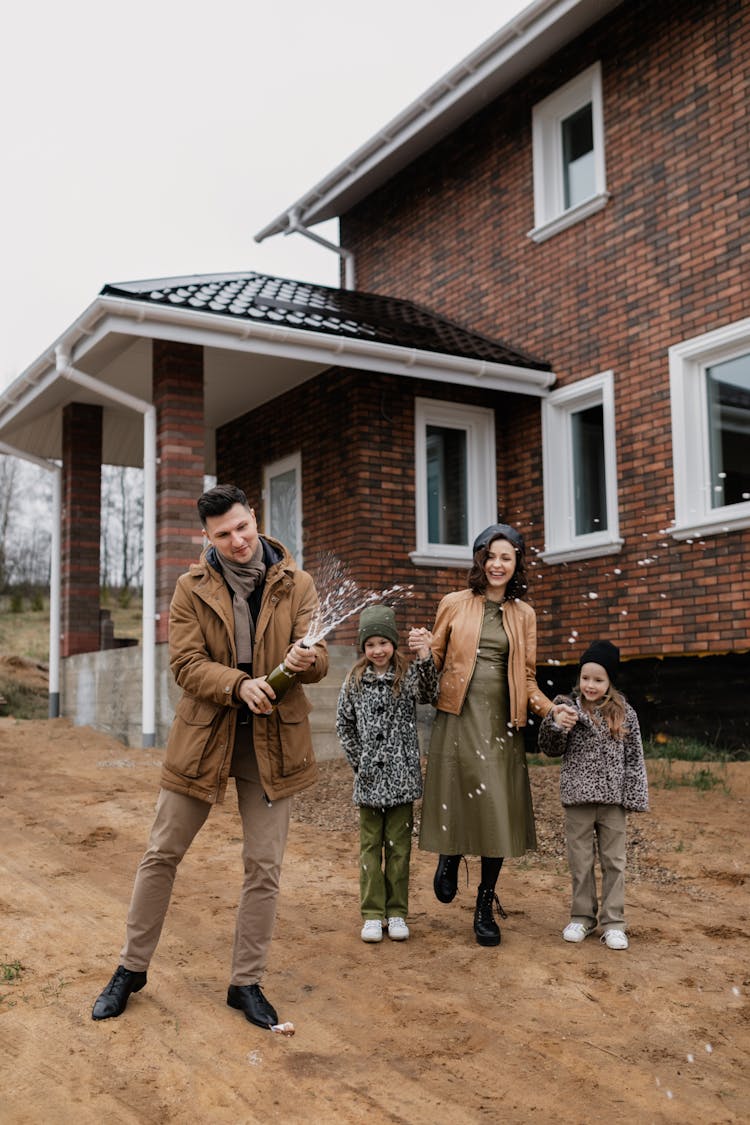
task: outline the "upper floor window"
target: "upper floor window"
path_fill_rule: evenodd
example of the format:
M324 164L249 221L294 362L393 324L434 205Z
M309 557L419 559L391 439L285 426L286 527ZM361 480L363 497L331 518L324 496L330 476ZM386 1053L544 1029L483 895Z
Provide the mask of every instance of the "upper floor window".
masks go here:
M471 544L478 531L497 519L494 411L487 409L427 399L415 399L415 463L417 546L410 556L416 564L444 565L471 564Z
M671 533L678 538L750 526L750 318L672 347L669 352L672 419L675 504L675 523Z
M602 208L607 202L601 70L597 63L535 106L532 119L535 228L528 235L536 241L540 242Z
M566 562L578 558L600 556L618 551L622 545L619 530L615 444L613 372L605 372L551 393L542 403L545 528L546 547L542 557L547 562Z

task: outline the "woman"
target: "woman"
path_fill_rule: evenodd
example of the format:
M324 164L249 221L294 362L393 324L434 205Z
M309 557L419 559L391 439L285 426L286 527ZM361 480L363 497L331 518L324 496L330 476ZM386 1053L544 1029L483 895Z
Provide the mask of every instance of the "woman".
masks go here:
M536 616L527 601L523 536L511 526L495 523L480 533L473 544L474 559L466 590L452 593L441 599L433 632L433 660L442 674L427 767L419 847L440 854L433 887L440 902L450 903L456 894L459 862L464 854L481 855L481 876L474 917L474 931L479 945L496 947L502 939L493 915L494 902L505 917L494 892L504 856L518 856L537 845L522 731L529 707L540 717L553 710L553 703L541 692L536 681ZM554 705L555 714L566 711L566 704Z

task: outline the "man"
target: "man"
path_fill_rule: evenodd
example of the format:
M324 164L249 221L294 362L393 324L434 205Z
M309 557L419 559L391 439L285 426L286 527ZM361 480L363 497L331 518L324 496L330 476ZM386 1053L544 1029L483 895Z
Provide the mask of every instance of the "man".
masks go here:
M229 775L234 776L243 831L244 878L236 922L228 1005L243 1012L249 1021L267 1029L279 1021L260 987L274 925L281 864L288 831L292 795L315 782L317 775L308 716L311 707L300 684L321 681L329 667L325 642L306 648L301 643L318 602L312 578L298 568L281 542L258 535L256 519L243 491L233 486L218 486L202 494L197 503L206 543L200 561L178 579L170 610L169 644L171 668L182 693L168 739L155 818L147 849L136 874L119 967L93 1006L92 1019L101 1020L122 1015L130 996L146 985L147 973L166 915L177 866L207 818L212 804L223 801ZM282 662L299 677L274 709L274 692L264 677Z

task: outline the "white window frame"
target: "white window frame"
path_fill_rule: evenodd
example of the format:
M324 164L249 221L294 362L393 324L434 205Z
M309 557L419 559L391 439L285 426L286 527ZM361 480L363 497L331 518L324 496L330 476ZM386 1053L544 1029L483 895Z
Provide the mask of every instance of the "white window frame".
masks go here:
M606 184L605 142L601 64L597 62L532 108L532 138L535 226L527 235L538 244L602 209L609 199ZM564 180L562 126L563 121L588 104L592 106L595 187L592 196L573 207L566 209L564 199Z
M700 535L737 530L750 527L750 501L712 508L709 420L706 380L706 368L750 352L750 317L670 347L669 357L673 455L675 519L670 532L675 539L682 540Z
M546 548L540 557L548 564L565 563L581 559L598 557L619 552L624 544L619 532L614 394L614 373L610 369L551 392L542 402L543 465ZM574 463L571 419L575 413L599 405L603 408L605 487L608 526L605 530L579 535L575 533Z
M294 554L295 561L299 567L303 567L302 526L302 488L301 453L298 451L286 457L264 466L263 475L263 517L264 533L273 537L274 533L269 526L271 487L271 479L293 470L296 476L297 499L295 517L297 548ZM292 550L291 545L284 543L288 550Z
M480 530L497 520L495 417L492 409L430 399L415 398L415 488L416 510L416 548L409 556L414 565L433 566L472 566L471 543ZM427 449L426 434L428 425L465 430L466 436L467 470L466 479L468 511L467 516L468 544L434 544L428 542L428 493L426 463Z

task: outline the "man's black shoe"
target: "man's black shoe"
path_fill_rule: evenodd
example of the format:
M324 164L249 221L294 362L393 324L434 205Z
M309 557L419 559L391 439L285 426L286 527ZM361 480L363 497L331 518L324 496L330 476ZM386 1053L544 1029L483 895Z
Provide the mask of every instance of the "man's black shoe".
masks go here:
M241 1010L249 1022L264 1028L268 1028L278 1023L278 1017L276 1011L263 994L258 984L240 986L230 985L228 989L227 1004L234 1009Z
M147 979L147 973L130 971L119 965L114 974L106 987L98 997L93 1007L92 1016L93 1020L101 1020L120 1016L126 1007L131 993L139 991L145 986Z

